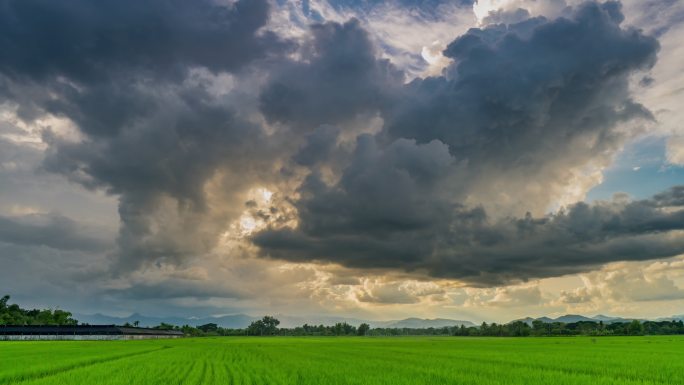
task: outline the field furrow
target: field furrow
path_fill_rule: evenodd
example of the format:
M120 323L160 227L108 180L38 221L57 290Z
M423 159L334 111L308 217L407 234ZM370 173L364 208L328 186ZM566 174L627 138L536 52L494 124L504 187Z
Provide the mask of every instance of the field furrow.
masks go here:
M41 369L24 371L20 371L13 374L4 375L0 372L0 383L20 383L34 381L47 377L74 370L81 368L90 367L101 364L105 364L114 361L129 358L140 355L156 352L168 348L166 347L161 347L143 351L128 353L118 354L106 357L90 359L86 359L70 364L59 366L55 366Z
M0 384L27 385L69 385L73 384L106 385L166 385L170 384L273 385L401 385L405 384L458 385L682 385L684 381L684 337L555 338L430 338L426 337L348 338L305 337L247 338L237 337L185 339L169 341L81 342L48 342L40 343L0 342Z

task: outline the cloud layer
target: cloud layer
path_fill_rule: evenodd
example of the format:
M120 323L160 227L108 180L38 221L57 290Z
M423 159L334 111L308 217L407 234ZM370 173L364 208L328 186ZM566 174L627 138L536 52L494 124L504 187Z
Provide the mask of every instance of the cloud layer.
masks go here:
M591 206L578 202L559 214L540 217L528 213L543 213L590 168L607 164L624 142L639 131L625 124L651 118L650 112L629 97L629 77L633 72L648 69L654 64L659 43L636 30L621 28L620 3L585 3L561 19L549 20L539 17L508 25L500 24L471 30L448 45L444 55L454 60L442 76L413 80L378 109L386 122L379 134L358 136L346 166L335 179L314 168L298 189L301 198L294 203L299 215L297 229L267 229L253 238L267 256L297 261L329 261L353 267L397 269L463 280L475 285L490 285L577 272L614 260L656 258L677 255L683 245L669 232L683 228L679 204L673 214L649 207L660 204L662 196L649 201L603 203ZM331 151L332 136L318 147ZM314 153L310 141L299 154ZM642 223L632 216L638 210Z
M79 274L108 278L105 295L122 298L196 297L245 299L274 289L265 283L288 285L292 299L305 286L312 297L338 296L366 304L438 302L447 297L442 288L398 279L357 281L365 274L405 274L415 280L428 278L486 287L589 271L610 262L671 257L684 252L684 199L678 186L648 199L633 199L617 194L613 200L583 204L584 193L601 179L602 172L627 142L651 130L657 115L636 100L638 78L643 79L657 62L660 46L657 36L626 25L620 2L587 2L572 6L558 0L547 10L522 1L475 19L470 2L435 2L419 7L410 1L360 6L316 3L293 12L266 0L207 1L90 1L0 0L0 111L8 125L30 127L40 155L39 175L59 176L87 190L108 194L117 200L119 229L115 244L62 214L0 215L0 246L8 248L36 246L78 254ZM416 28L453 41L426 41L422 52L401 52L416 45L389 19L416 21ZM519 291L502 289L487 301L499 305L541 302L538 289L525 286ZM461 33L429 30L431 21L445 27L439 12L458 15L464 12L478 26ZM22 130L1 128L0 147L22 154L13 138ZM334 282L351 280L364 287L354 292L336 291ZM2 176L20 160L1 154ZM287 14L299 23L291 30L275 23ZM222 282L222 278L253 277L251 285ZM416 20L406 16L405 8L419 13ZM318 287L322 275L331 286Z

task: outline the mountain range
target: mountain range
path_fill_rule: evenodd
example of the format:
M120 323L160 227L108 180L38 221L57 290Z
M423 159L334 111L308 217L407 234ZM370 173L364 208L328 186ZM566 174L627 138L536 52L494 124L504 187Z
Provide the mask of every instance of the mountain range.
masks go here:
M163 322L169 324L198 326L210 323L214 323L225 328L245 328L252 322L260 318L242 314L198 318L194 317L187 318L181 317L151 317L135 313L126 317L118 317L98 314L75 314L74 317L83 323L94 324L120 324L139 322L139 326L144 327L156 326ZM465 325L466 326L476 326L471 321L436 318L438 319L407 318L400 320L374 321L342 317L295 317L283 315L276 315L281 327L291 328L305 324L316 325L331 325L344 322L356 326L367 322L372 328L435 328Z
M126 317L116 317L97 313L95 314L75 314L74 317L83 323L94 324L115 324L119 325L138 321L140 326L145 327L155 326L164 323L175 325L185 325L198 326L210 323L214 323L221 327L234 329L247 327L250 323L260 318L242 314L238 314L208 317L152 317L135 313ZM464 325L468 327L477 325L471 321L439 318L433 319L414 318L415 317L398 320L374 321L354 318L326 316L306 317L298 317L283 315L274 315L281 322L279 327L292 328L305 324L314 325L331 325L344 322L356 326L366 322L373 328L436 328L458 326ZM590 317L572 314L568 314L556 318L544 317L533 318L529 317L518 319L513 321L522 321L530 325L536 320L546 323L558 322L569 323L587 321L610 323L621 322L629 322L634 319L601 315ZM684 314L655 319L659 321L684 320Z
M555 318L544 317L534 318L530 317L514 320L515 321L522 321L530 325L531 325L533 321L538 320L547 323L557 322L570 323L585 321L597 322L601 321L605 323L628 322L635 320L634 318L627 318L598 315L590 317L580 315L568 314ZM676 316L665 318L659 318L655 321L677 320L684 319L684 315L680 316ZM645 319L635 319L640 321L646 321Z
M368 321L367 323L373 327L398 328L427 328L432 327L437 328L457 326L465 325L466 327L475 326L475 324L469 321L462 320L444 319L440 318L434 319L406 318L408 319L379 322L375 321Z

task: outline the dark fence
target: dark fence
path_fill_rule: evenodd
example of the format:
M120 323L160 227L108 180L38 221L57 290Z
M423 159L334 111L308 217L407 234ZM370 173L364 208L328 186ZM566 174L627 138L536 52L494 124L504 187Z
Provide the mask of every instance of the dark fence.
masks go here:
M29 326L13 325L0 325L0 335L145 335L182 336L183 332L174 330L164 330L147 328L129 327L125 327L113 325L76 325L68 326L46 325L33 325Z

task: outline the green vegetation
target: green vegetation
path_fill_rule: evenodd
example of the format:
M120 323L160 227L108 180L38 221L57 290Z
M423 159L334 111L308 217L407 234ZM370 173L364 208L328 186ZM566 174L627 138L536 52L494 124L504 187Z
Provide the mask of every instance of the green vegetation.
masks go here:
M142 384L265 384L327 385L332 384L400 384L547 385L570 385L574 384L619 385L684 384L684 336L653 337L496 338L390 337L281 337L191 338L175 340L109 341L0 342L0 384L52 385L65 384Z
M545 323L537 320L533 321L531 326L521 321L515 321L507 324L483 323L477 327L451 327L414 329L416 328L370 328L368 324L362 324L358 327L345 323L339 323L330 326L320 325L305 325L293 328L277 328L279 321L271 316L266 316L261 320L255 321L247 329L231 329L223 328L212 323L196 327L186 325L182 327L175 327L164 323L155 328L182 330L187 336L267 336L271 335L288 336L422 336L515 337L544 336L623 336L646 335L684 335L684 324L681 320L671 321L639 321L606 323L589 321L582 321L570 323L555 322Z
M260 320L254 321L246 329L236 329L224 328L212 323L195 327L189 325L179 326L163 323L153 328L164 330L180 330L187 336L198 337L227 336L397 336L439 336L504 337L553 336L624 336L647 335L684 335L684 324L683 320L663 321L639 321L606 323L589 321L582 321L570 323L533 321L531 325L518 320L507 324L484 323L477 327L413 328L371 328L365 322L358 327L345 323L337 323L331 326L306 324L302 326L291 328L277 328L281 321L271 316L265 316ZM10 297L6 295L0 299L0 325L77 325L78 321L72 318L72 313L61 310L40 310L36 309L30 310L23 309L17 304L8 304ZM139 323L136 321L132 324L127 323L123 326L137 327Z
M79 323L72 318L72 313L57 309L56 310L46 309L42 310L36 309L29 310L23 309L17 304L7 304L11 296L5 295L0 300L0 325L75 325Z
M246 330L246 334L254 336L275 335L278 331L277 327L280 323L280 321L273 317L269 316L265 316L262 320L252 322Z
M463 327L452 329L452 335L461 336L489 336L512 337L541 336L615 336L646 335L669 335L684 334L684 324L683 320L663 321L643 321L633 320L629 322L618 322L608 323L589 321L582 321L569 323L555 322L545 323L536 319L531 326L521 321L515 321L508 324L498 324L494 323L490 325L484 323L480 326L467 328Z

